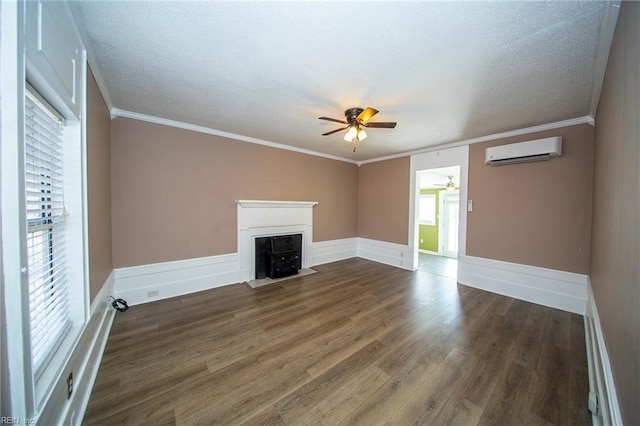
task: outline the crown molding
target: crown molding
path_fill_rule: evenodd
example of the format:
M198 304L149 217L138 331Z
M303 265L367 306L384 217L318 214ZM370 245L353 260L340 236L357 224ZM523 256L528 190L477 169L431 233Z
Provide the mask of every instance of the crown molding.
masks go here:
M525 128L474 138L448 143L436 145L416 150L360 161L356 164L359 166L366 164L420 154L467 145L495 140L510 137L523 135L531 133L573 126L583 124L589 124L593 125L593 119L588 116L576 118Z
M138 113L115 108L111 112L111 118L121 117L133 119L198 132L246 142L300 153L354 164L358 164L354 160L288 145L278 143L223 131L211 128L173 120Z
M300 153L354 164L360 167L361 165L393 159L467 145L543 131L585 124L595 125L593 118L586 116L530 127L469 139L449 143L441 144L419 149L366 160L358 161L310 150L227 132L207 127L124 110L116 108L111 108L111 119L118 117L133 119L198 132L246 142Z
M605 9L602 22L600 29L598 44L595 61L595 68L592 92L590 107L588 115L594 123L604 80L610 52L614 36L620 9L621 1L617 0L615 1L605 2Z
M110 113L112 120L114 107L105 83L101 73L100 69L95 61L94 57L90 50L87 50L87 61L95 79L104 101Z

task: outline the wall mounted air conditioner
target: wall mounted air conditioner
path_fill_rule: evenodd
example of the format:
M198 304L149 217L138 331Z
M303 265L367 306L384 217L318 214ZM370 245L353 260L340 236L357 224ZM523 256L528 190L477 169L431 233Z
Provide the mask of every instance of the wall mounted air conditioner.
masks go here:
M485 153L485 164L493 166L547 160L561 156L562 152L562 136L553 137L523 142L504 145L486 148Z

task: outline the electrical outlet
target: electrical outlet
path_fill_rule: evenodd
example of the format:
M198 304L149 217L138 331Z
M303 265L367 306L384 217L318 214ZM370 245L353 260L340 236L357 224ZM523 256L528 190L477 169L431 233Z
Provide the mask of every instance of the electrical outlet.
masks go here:
M69 400L73 392L73 372L70 372L68 377L67 378L67 397Z
M159 296L159 290L154 290L152 291L148 291L147 293L147 297L152 297Z
M423 245L424 241L421 237L420 242L421 245L422 243Z
M597 395L593 392L589 392L588 397L588 408L594 415L598 415L598 410L599 408Z

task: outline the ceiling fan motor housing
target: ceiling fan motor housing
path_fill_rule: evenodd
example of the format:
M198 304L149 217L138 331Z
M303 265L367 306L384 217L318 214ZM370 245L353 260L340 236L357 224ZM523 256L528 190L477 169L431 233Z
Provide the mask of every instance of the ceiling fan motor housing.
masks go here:
M345 116L347 120L350 124L355 124L357 120L357 118L364 110L363 108L355 107L356 108L351 108L346 110L345 112Z

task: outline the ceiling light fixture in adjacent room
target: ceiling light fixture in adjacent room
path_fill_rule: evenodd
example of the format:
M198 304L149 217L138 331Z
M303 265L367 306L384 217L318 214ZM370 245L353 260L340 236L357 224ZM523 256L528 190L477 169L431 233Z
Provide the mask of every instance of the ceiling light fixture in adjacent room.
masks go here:
M455 189L455 185L453 181L453 176L448 176L449 182L447 182L446 187L447 190L450 191L454 191Z

